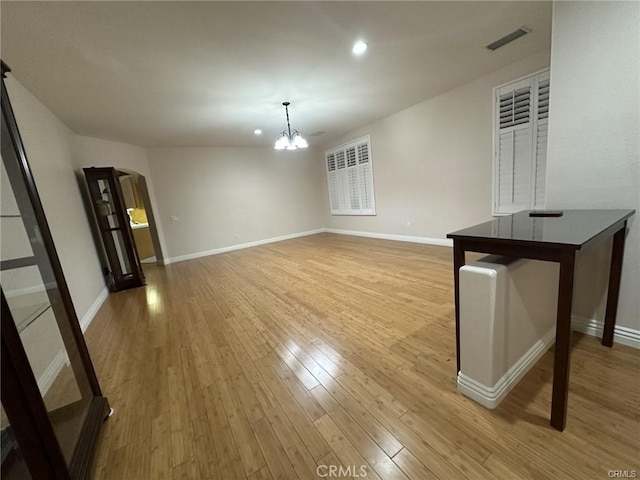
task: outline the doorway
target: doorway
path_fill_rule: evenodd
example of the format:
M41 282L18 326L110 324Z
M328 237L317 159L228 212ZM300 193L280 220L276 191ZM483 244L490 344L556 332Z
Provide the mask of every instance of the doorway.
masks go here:
M129 217L133 237L141 264L162 264L162 252L146 180L144 176L132 170L118 169L118 173L126 211Z
M80 185L85 194L86 206L107 286L113 291L144 285L143 261L146 266L153 264L164 265L163 254L148 187L145 176L133 170L110 167L90 167L78 171ZM108 183L100 187L96 182Z

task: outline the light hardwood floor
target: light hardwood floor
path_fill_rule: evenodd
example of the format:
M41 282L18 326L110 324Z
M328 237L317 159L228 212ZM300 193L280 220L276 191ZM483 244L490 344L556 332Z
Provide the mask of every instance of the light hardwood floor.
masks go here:
M490 412L456 391L451 248L322 234L160 267L146 268L148 286L109 296L86 334L100 382L116 413L104 424L92 469L94 479L306 479L330 478L330 466L341 466L357 479L608 479L610 470L639 470L640 455L640 354L627 346L602 347L596 338L574 334L567 429L562 434L549 426L553 352L548 352L497 409Z

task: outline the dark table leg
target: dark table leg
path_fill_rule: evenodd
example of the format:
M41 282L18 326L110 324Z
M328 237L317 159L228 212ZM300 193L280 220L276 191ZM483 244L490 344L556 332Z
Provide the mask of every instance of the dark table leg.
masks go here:
M613 339L618 303L622 269L623 258L626 230L626 221L623 227L614 235L612 249L608 291L606 310L602 344L609 347L613 346Z
M456 376L460 370L460 349L459 326L460 316L459 307L460 309L459 300L459 271L461 267L465 265L465 251L463 247L462 242L458 240L454 240L453 260L454 278L455 315L456 343Z
M567 404L569 380L571 339L571 320L574 278L575 253L572 249L561 252L558 298L554 363L553 387L550 425L562 432L566 425Z

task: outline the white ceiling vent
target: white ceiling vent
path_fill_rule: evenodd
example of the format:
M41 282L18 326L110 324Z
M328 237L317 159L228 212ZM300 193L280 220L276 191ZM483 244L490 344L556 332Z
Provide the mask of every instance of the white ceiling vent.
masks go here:
M524 25L515 31L505 36L486 46L487 49L491 50L495 50L523 36L532 31Z

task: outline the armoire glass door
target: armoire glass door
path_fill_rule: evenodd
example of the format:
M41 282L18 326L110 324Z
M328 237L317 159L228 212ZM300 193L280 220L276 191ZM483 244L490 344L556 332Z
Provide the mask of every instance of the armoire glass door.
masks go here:
M41 457L50 460L56 472L54 478L84 478L99 427L108 411L108 404L101 392L78 321L15 121L4 83L5 64L3 64L2 99L2 161L0 173L0 278L2 309L2 422L3 450L5 440L16 439L16 449L29 442L30 449L22 448L28 463L34 456L32 438L38 438L45 451Z
M70 321L63 305L58 286L42 240L33 210L27 201L18 207L18 197L27 200L25 185L15 178L12 186L5 168L4 151L1 175L0 232L0 254L1 258L0 283L23 346L28 358L63 453L67 461L71 460L75 444L93 395L72 333L69 328Z
M130 220L126 210L117 170L111 167L93 167L83 169L100 235L108 258L111 277L111 290L116 291L145 285L145 280L130 225Z

